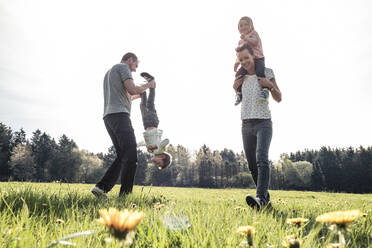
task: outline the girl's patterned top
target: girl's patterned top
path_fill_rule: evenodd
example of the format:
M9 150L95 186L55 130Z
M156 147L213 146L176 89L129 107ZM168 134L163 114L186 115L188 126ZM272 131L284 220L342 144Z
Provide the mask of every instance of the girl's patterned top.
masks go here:
M262 88L259 83L256 75L246 75L242 87L242 92L241 115L241 120L248 119L271 119L271 113L268 105L268 101L262 101L260 96ZM274 78L273 70L269 68L265 68L265 75L268 80Z
M245 36L246 37L252 38L256 40L257 42L257 43L254 47L251 43L250 46L252 47L254 54L256 58L263 58L264 56L263 52L262 43L260 38L258 34L255 30L252 30L250 33ZM242 45L243 44L247 42L243 39L241 39L238 44L238 46Z

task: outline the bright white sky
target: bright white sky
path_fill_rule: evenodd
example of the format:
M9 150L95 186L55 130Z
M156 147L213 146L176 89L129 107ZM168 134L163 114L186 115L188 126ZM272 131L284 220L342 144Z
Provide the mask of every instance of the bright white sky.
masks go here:
M369 0L327 1L322 0L290 1L202 1L198 0L178 1L106 1L0 0L0 121L15 130L24 128L29 138L37 128L57 139L63 134L75 140L79 147L93 152L107 152L111 142L102 121L103 103L103 78L106 71L114 64L119 62L123 54L129 51L135 52L141 61L138 70L134 75L135 82L142 83L138 72L147 71L155 75L157 83L156 103L160 120L160 127L173 144L180 144L193 151L205 144L212 149L230 148L237 152L242 151L240 108L234 106L234 93L232 89L234 74L235 48L239 38L237 27L239 18L246 15L252 17L256 30L261 36L267 66L273 68L283 96L282 103L270 102L274 129L269 158L276 161L283 152L293 152L307 148L318 149L322 146L341 147L372 146L372 82L371 78L372 44L372 5ZM139 108L139 101L134 101L132 109L132 120L138 141L142 139L143 128Z

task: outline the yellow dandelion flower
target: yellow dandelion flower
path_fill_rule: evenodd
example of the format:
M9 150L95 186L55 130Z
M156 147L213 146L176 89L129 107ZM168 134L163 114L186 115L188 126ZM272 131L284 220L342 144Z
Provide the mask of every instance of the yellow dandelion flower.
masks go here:
M237 231L240 235L241 234L249 236L252 236L255 232L255 227L251 226L240 226Z
M56 223L58 224L62 224L65 223L64 220L60 219L56 219Z
M289 224L296 225L300 225L305 223L309 221L309 219L305 218L291 218L287 219L286 223Z
M295 235L289 235L283 240L282 244L284 247L295 248L299 248L302 243L303 242L299 239L297 239Z
M338 211L326 213L317 217L316 220L318 222L328 223L332 224L343 225L350 223L359 217L363 215L362 214L360 211L361 210L350 210L348 211Z
M284 205L288 203L280 198L278 198L278 199L273 201L274 203L283 204L284 204Z
M238 233L246 236L247 240L248 241L246 241L249 247L252 246L253 246L253 235L255 232L255 227L251 226L242 226L240 227L239 227L237 231Z
M332 244L328 244L327 247L328 248L338 248L342 246L338 243L330 243Z
M127 209L120 211L114 208L102 209L99 211L101 218L96 221L108 227L110 231L116 238L120 239L124 239L128 232L132 231L139 223L144 217L144 213L142 212L131 211Z
M160 204L162 203L159 202L155 203L154 208L156 209L160 209L166 206L164 205L166 204Z
M236 211L245 211L248 209L240 206L238 206L234 208Z

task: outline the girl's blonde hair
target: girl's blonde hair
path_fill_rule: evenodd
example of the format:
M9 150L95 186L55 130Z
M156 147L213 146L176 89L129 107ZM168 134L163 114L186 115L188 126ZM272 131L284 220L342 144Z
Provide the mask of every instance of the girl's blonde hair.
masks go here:
M247 23L248 23L249 26L251 30L254 30L253 22L251 18L247 16L243 16L245 17L241 17L238 24L238 28L239 28L239 24L243 21Z

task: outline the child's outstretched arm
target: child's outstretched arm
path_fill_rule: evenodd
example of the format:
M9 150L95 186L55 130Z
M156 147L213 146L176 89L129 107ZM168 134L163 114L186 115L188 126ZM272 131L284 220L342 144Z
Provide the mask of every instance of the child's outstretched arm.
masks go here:
M244 37L243 40L249 44L249 45L254 46L258 45L259 39L257 32L252 32L252 33Z

